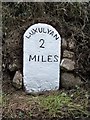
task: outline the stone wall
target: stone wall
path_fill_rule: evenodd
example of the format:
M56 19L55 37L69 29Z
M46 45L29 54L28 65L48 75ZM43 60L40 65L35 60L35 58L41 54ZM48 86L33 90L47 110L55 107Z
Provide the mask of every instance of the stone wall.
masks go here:
M68 89L78 87L82 85L82 82L80 77L75 74L75 63L76 65L75 59L76 61L75 56L75 44L76 46L74 39L73 38L69 39L65 40L67 39L62 38L62 52L63 56L62 54L61 65L61 83L62 87Z
M3 41L2 39L3 45L3 71L4 75L2 76L10 76L11 81L14 81L13 85L20 89L21 87L22 89L22 84L20 83L23 83L21 78L23 69L23 35L25 31L26 31L28 27L35 23L41 22L49 24L53 26L58 31L61 36L62 40L61 63L61 87L68 89L71 88L77 87L77 86L82 84L81 78L85 81L88 77L89 79L90 67L90 60L89 62L90 57L89 53L90 49L90 44L89 28L90 30L89 23L90 21L86 18L90 17L88 4L81 4L71 3L73 4L67 3L69 4L63 3L18 3L6 3L5 6L3 2ZM20 80L17 79L17 75L18 76Z
M61 68L60 88L63 88L61 87L68 89L75 88L73 87L80 86L82 84L81 80L77 75L76 77L74 72L75 68L75 41L73 37L74 36L69 36L71 37L67 39L63 37L62 33L64 33L61 31L66 31L63 28L63 27L58 21L53 19L51 20L48 19L50 18L39 18L37 19L31 20L31 21L29 20L22 25L21 28L15 29L14 29L10 32L8 37L4 45L4 49L5 53L4 55L6 59L5 62L4 64L3 62L3 66L5 66L5 70L6 68L8 72L9 71L12 83L13 86L19 89L23 88L23 78L22 80L23 72L23 35L27 28L33 24L38 23L40 22L49 24L56 28L60 34L61 36L61 53L61 57L60 70Z

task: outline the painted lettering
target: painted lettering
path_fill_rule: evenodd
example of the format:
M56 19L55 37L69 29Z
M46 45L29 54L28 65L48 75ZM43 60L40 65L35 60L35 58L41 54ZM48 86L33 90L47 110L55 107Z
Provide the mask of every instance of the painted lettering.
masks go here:
M54 57L54 62L58 62L58 56L56 54Z
M46 59L45 61L44 56L42 56L42 62L46 62Z
M35 31L33 32L38 33L37 28L32 30Z
M48 35L51 31L52 30L47 29L47 30Z
M30 55L29 57L29 61L40 62L58 62L58 58L60 58L56 55L53 56L51 55L46 56L42 55Z
M47 28L47 29L40 27L42 28L37 28L33 29L30 31L28 36L26 36L28 39L33 35L37 33L43 33L48 34L52 36L57 40L59 39L58 35L53 32L55 31L51 31L53 30Z
M42 28L38 28L39 33L42 33Z
M32 60L36 61L36 55L33 56L33 58L31 54L29 57L29 61L33 61Z
M54 35L54 31L53 31L48 35L52 35L53 36Z
M52 55L48 55L48 62L52 62Z
M43 28L43 33L46 33L45 28Z
M59 37L58 38L56 33L54 36L56 40L60 38Z

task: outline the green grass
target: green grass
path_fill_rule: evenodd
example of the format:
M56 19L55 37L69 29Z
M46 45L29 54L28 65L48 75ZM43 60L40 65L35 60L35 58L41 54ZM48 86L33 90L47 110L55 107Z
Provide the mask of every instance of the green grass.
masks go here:
M0 103L2 106L6 106L5 105L9 103L7 102L9 98L8 98L7 94L2 92L0 96Z
M0 107L2 104L2 93L0 93Z
M70 91L64 91L66 90L58 91L54 92L52 91L48 93L46 93L42 95L27 95L20 93L22 94L20 97L20 94L13 94L13 98L12 95L6 94L4 93L2 94L3 102L2 104L4 109L4 114L6 115L10 115L14 117L16 116L22 118L24 117L24 115L28 116L29 118L41 116L43 115L43 117L48 118L48 117L53 118L51 117L62 118L66 117L69 118L81 118L81 119L85 117L85 118L89 116L90 116L90 115L87 109L88 103L88 92L86 90L80 89L78 87L78 89ZM17 113L15 111L18 109L16 108L18 107L14 106L14 103L18 105L19 110L18 112L18 116Z
M41 97L40 100L40 104L43 108L43 109L48 111L49 115L53 116L54 117L58 116L61 117L65 115L66 116L70 116L77 117L86 116L84 117L89 116L89 114L85 107L78 103L74 103L74 101L70 96L65 93L61 93L61 94L50 95L46 97Z

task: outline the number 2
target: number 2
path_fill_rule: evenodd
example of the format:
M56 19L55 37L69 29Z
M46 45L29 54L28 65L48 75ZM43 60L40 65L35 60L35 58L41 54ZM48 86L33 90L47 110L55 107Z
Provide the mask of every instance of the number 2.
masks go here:
M40 48L45 48L44 45L45 41L44 43L44 39L40 39L39 42L41 42Z

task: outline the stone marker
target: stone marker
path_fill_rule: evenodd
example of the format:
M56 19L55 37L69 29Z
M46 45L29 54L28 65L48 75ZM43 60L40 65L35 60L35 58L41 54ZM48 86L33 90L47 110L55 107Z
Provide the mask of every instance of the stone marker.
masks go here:
M33 93L45 91L51 90L55 90L59 89L59 85L60 69L61 44L61 38L59 34L56 30L55 28L54 28L50 25L42 23L38 23L31 26L27 29L24 35L23 52L24 52L23 59L23 74L24 84L26 91L26 92L30 93L33 92Z

